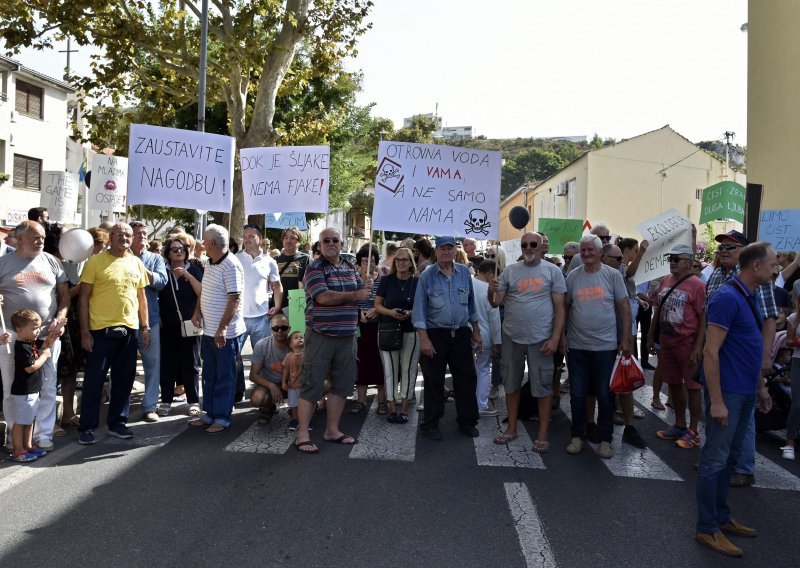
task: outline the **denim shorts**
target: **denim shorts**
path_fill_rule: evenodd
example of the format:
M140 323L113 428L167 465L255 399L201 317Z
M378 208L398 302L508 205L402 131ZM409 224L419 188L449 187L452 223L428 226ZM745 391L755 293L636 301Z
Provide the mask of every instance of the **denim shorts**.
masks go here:
M32 425L38 408L39 398L39 393L35 393L24 395L10 395L10 400L13 410L14 423L25 425Z

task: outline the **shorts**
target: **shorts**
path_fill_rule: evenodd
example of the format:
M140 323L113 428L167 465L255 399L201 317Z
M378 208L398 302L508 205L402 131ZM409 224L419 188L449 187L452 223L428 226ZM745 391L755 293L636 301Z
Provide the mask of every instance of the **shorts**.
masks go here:
M14 423L27 426L33 424L39 404L39 393L34 393L25 395L10 395L9 401L13 409Z
M701 385L693 378L697 369L697 365L690 363L691 346L687 347L678 345L674 347L669 347L661 346L658 356L658 365L663 382L669 385L676 385L685 384L687 389L692 390L697 390L701 389Z
M265 387L257 384L254 384L251 391L251 395L256 392L261 392L267 395L271 396L271 392ZM272 383L277 387L280 392L281 390L281 384L277 383Z
M300 395L300 389L288 389L288 396L287 394L288 406L290 408L295 408L298 406L298 402Z
M540 349L544 342L529 345L516 343L503 331L501 350L501 373L506 393L514 393L520 390L525 372L525 363L527 357L528 369L528 377L532 396L538 398L551 396L554 372L553 355L543 355Z
M346 398L352 395L357 374L356 351L356 336L329 336L307 329L305 336L304 359L301 374L302 387L299 393L303 399L310 402L318 402L324 395L324 381L329 377L331 383L330 394Z

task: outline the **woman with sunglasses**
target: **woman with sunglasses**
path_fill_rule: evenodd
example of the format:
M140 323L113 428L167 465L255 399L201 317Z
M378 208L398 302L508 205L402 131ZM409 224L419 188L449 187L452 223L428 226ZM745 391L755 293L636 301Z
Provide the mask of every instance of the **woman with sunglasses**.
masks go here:
M202 288L203 271L195 265L190 263L189 246L177 236L171 236L165 242L163 252L168 271L168 284L159 293L159 309L161 317L161 394L162 402L159 406L157 412L160 416L168 416L173 401L176 382L184 387L189 408L189 415L193 417L199 416L200 412L198 391L200 360L200 336L192 337L183 337L181 331L182 322L191 319Z

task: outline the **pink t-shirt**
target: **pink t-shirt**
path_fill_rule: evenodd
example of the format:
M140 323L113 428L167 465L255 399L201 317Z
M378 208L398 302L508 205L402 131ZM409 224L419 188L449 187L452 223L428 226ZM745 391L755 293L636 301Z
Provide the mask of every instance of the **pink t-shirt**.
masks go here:
M671 274L664 278L658 293L658 301L661 306L660 313L660 342L663 347L689 347L695 341L697 332L701 333L705 330L698 330L699 320L702 315L705 302L705 285L698 277L692 276L685 280L673 291L662 305L661 304L669 289L673 287L677 281Z

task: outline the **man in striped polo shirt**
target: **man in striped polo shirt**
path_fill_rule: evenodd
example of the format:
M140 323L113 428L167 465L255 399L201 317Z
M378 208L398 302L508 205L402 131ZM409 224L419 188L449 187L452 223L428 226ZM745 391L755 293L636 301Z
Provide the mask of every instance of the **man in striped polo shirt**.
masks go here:
M209 261L204 273L202 291L192 319L194 325L203 329L201 344L204 416L189 423L194 427L204 427L207 434L217 434L230 428L236 385L236 360L241 348L241 337L246 330L240 307L240 297L243 289L244 275L242 266L238 259L228 251L229 233L223 226L212 224L205 229L203 242Z
M327 404L327 425L323 437L325 441L349 445L357 443L355 438L342 433L339 429L339 422L347 397L352 394L356 375L356 333L358 321L358 302L367 299L371 294L372 281L363 282L356 268L346 260L339 257L344 242L337 228L326 228L320 235L321 256L308 265L303 280L307 303L306 312L305 356L302 372L302 389L298 404L299 424L294 448L304 453L318 453L318 448L310 439L308 427L317 401L322 398L325 376L330 374L331 388Z

